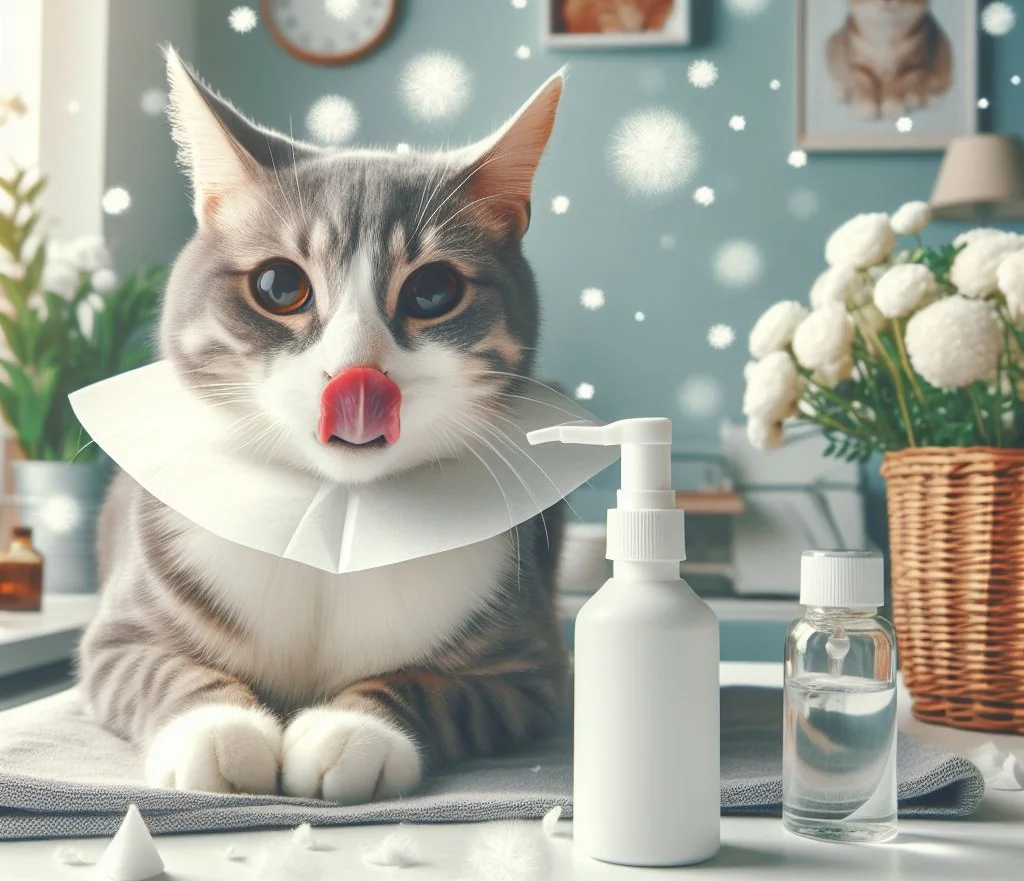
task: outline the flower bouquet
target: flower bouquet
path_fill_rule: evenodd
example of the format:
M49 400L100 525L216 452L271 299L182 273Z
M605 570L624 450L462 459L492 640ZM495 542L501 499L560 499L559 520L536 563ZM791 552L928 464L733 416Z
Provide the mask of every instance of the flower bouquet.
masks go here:
M919 235L932 218L925 202L904 204L895 214L859 214L833 232L824 248L827 267L812 285L808 306L791 300L774 304L752 328L743 407L751 444L766 449L784 441L783 422L798 421L819 426L827 440L826 454L857 462L882 452L889 516L893 616L899 638L903 673L918 719L957 726L1024 733L1024 677L1019 640L1024 628L1024 377L1024 235L988 228L973 229L940 246L925 245Z

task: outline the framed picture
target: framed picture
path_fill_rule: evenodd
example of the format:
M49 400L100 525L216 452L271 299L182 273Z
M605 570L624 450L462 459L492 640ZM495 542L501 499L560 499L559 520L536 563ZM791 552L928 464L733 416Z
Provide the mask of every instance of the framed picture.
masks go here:
M797 79L797 140L803 149L841 151L872 150L942 150L953 137L977 131L978 0L798 0Z
M550 47L564 48L639 47L687 45L690 41L690 0L618 0L612 3L605 0L544 0L542 40Z

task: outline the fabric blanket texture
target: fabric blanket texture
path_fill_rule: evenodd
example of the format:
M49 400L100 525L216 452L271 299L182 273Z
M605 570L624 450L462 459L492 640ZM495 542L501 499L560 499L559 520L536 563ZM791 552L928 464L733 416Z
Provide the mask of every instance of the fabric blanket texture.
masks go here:
M506 819L537 819L557 804L571 818L572 806L571 743L566 739L552 741L524 755L466 763L432 778L417 795L396 800L353 806L279 796L220 795L149 788L143 784L142 758L132 746L100 727L87 713L77 690L73 689L0 714L0 840L113 835L130 803L137 804L153 834L292 827L307 822L315 825L464 822ZM781 689L738 686L722 688L721 794L723 814L779 815L781 811ZM975 811L984 793L984 779L972 763L901 734L898 743L898 788L901 817L963 818Z

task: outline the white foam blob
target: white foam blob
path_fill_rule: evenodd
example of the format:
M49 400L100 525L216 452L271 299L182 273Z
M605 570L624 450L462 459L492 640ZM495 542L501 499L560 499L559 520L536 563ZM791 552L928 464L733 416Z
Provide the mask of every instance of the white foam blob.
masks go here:
M228 19L230 27L236 32L244 34L253 30L257 25L258 21L258 17L256 13L251 7L245 6L237 6L230 11Z
M708 186L701 186L694 191L693 198L696 203L702 206L709 206L715 202L715 193L714 189Z
M150 88L143 92L140 98L140 107L143 113L150 116L158 116L164 113L168 102L168 95L163 89L157 88Z
M516 49L515 55L518 60L528 60L532 54L531 48L527 45L523 44Z
M456 117L466 108L471 95L471 76L465 64L453 55L442 52L429 52L414 57L406 64L399 82L399 92L407 111L417 120L429 122Z
M734 329L728 325L719 323L711 326L708 331L707 336L708 343L713 349L722 350L731 346L735 340L736 336Z
M713 275L720 285L732 288L746 287L756 282L763 274L764 262L760 248L749 240L735 239L724 243L715 252L713 258Z
M1014 28L1016 21L1016 14L1012 5L1007 2L992 2L984 7L981 16L982 29L990 36L997 37L1005 36Z
M589 287L582 291L580 297L580 302L583 307L588 310L593 311L600 309L605 305L606 299L605 291L595 287Z
M793 150L788 154L787 163L794 168L802 168L806 166L808 161L807 153L802 150Z
M746 120L744 116L740 115L733 115L729 121L729 127L734 131L744 131L746 127Z
M564 214L569 210L570 204L570 198L564 195L556 195L551 202L551 211L556 214L560 215Z
M131 197L129 192L124 187L117 186L107 189L102 198L101 205L104 212L109 215L121 215L131 207Z
M787 207L791 216L798 220L803 221L809 220L817 214L820 206L817 194L813 190L802 188L792 192L787 201Z
M719 381L712 376L704 375L694 375L686 379L680 387L678 394L678 404L683 413L687 416L695 418L706 418L712 416L719 410L722 400L722 390Z
M908 116L903 116L898 118L895 124L897 131L901 133L907 133L911 131L913 127L913 119Z
M659 244L662 249L667 250L674 250L676 246L677 240L675 235L670 233L665 233L659 237Z
M589 400L593 398L596 390L592 384L585 382L581 382L576 388L574 394L578 400Z
M646 196L658 196L679 188L692 178L699 164L699 140L687 122L677 114L667 108L653 108L637 111L619 122L613 134L609 152L615 175L631 192Z
M44 503L41 512L42 523L47 530L53 533L62 534L72 531L81 524L84 513L80 504L74 497L66 494L60 494L51 497Z
M694 87L702 89L711 87L718 79L718 69L714 62L707 59L699 59L692 62L688 68L688 80Z
M351 139L359 128L359 112L351 100L338 95L323 95L311 105L306 115L305 124L311 135L319 142L326 145L339 145Z

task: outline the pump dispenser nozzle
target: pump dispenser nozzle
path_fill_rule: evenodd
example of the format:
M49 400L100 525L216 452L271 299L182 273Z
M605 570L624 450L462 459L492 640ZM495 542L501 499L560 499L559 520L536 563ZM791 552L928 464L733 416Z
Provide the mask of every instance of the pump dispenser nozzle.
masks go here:
M671 473L672 425L668 418L635 418L622 420L601 426L559 425L529 432L526 437L531 445L553 441L594 445L619 445L621 449L621 487L617 494L617 508L608 510L608 559L640 562L685 561L684 513L676 509Z

